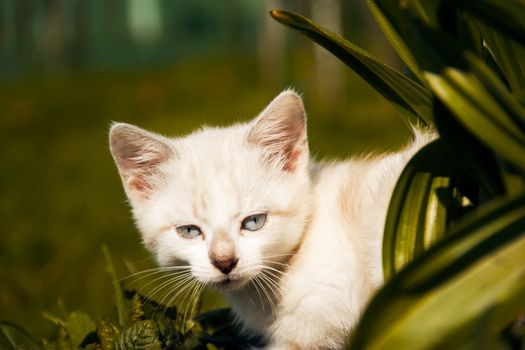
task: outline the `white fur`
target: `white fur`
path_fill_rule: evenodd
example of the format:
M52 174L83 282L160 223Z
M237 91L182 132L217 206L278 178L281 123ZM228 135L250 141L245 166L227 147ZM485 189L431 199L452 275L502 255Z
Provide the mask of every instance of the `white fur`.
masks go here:
M377 287L382 283L381 244L387 205L397 178L410 157L433 137L428 133L416 132L416 141L400 152L380 156L329 163L316 163L309 161L306 137L306 118L300 97L290 91L284 91L252 123L235 125L228 128L205 128L185 137L170 139L151 134L126 124L114 124L110 134L112 150L133 209L133 213L146 245L155 255L160 265L191 264L193 275L202 282L211 286L225 280L226 276L210 263L210 252L219 243L228 242L234 249L238 264L227 277L237 282L224 293L231 303L239 321L244 327L266 336L269 341L268 349L335 349L343 347L364 306ZM242 231L239 224L246 216L263 212L268 214L266 225L258 231ZM177 226L189 224L199 226L204 234L194 239L183 238L175 231ZM129 156L130 151L143 150L148 160L162 153L153 167L140 162L140 155ZM138 176L153 185L148 188L128 186Z

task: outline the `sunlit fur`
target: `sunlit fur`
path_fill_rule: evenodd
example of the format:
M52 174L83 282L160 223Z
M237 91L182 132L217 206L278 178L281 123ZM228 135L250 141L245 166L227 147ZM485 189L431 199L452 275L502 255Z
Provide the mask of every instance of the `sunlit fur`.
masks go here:
M382 282L380 250L387 205L395 182L408 159L431 138L433 134L417 131L415 141L398 153L337 162L315 163L309 159L304 108L298 95L289 90L282 93L253 121L224 128L205 128L181 138L166 138L127 124L113 124L110 134L111 148L133 210L133 214L146 246L154 255L160 266L169 272L165 280L159 279L157 288L169 290L164 295L164 303L182 296L192 301L205 285L222 289L233 307L240 325L268 337L268 349L325 349L342 348L369 297ZM210 254L227 246L229 253L239 259L235 268L226 276L211 264ZM267 212L267 221L259 231L241 231L241 222L246 216ZM194 239L182 238L175 228L181 225L197 225L204 234ZM178 288L171 287L177 281Z

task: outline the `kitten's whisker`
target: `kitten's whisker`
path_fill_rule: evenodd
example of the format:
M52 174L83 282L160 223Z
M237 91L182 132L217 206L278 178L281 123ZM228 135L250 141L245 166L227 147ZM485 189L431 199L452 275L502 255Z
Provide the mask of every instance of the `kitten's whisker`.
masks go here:
M193 293L195 292L198 286L198 283L194 280L192 280L190 284L192 284L191 285L182 296L180 300L180 306L181 312L184 308L184 313L180 313L182 314L182 323L183 329L185 332L186 322L186 315L190 305Z
M273 271L265 269L267 268L266 266L262 266L261 273L260 272L261 277L266 277L273 287L278 290L280 289L278 282L282 277L282 276L275 274Z
M169 273L168 269L155 272L151 272L132 281L131 281L124 286L127 287L131 285L149 277L152 276L159 274L163 274L163 275L154 279L153 282L157 281L165 277L171 277L184 271L178 271L174 273ZM146 286L148 285L152 283L151 281L146 284ZM141 286L144 288L145 286Z
M177 291L177 289L180 285L180 283L183 283L189 280L191 280L191 277L186 277L184 280L178 281L173 284L169 285L167 291L163 293L163 295L158 302L158 304L155 308L153 312L155 314L157 314L160 310L160 316L158 317L164 318L166 313L169 308L173 306L173 298L171 298L166 302L165 302L168 297L175 291ZM177 304L176 307L177 314L179 313L179 309Z
M189 322L191 315L191 311L188 315L188 311L191 309L193 312L194 304L199 301L198 300L204 288L203 284L197 282L196 285L197 286L191 294L185 310L183 320L185 326L188 320ZM188 319L185 318L188 316Z
M159 267L138 272L126 277L121 279L121 281L132 278L137 277L137 278L127 283L124 287L128 287L131 285L151 276L159 274L165 274L165 276L175 275L169 272L176 271L177 274L181 270L186 270L190 268L190 266L177 266L175 267ZM159 279L163 279L162 275ZM157 279L154 280L157 281Z
M279 289L277 285L273 282L271 278L270 278L264 274L260 274L261 281L263 281L268 287L270 291L273 295L270 299L272 308L273 315L276 315L276 307L275 303L279 298L277 292Z
M284 263L270 259L262 259L259 261L266 262L279 265L288 267L291 266L287 263Z
M282 268L284 269L288 269L290 265L288 264L278 262L270 260L261 260L262 263L266 266L273 265L277 265L276 267ZM280 272L285 272L283 271L282 271Z
M146 256L145 258L132 261L129 261L130 263L136 265L134 264L139 264L144 262L147 261L151 261L153 260L151 255Z
M288 273L274 268L270 266L264 265L262 265L262 268L265 270L273 271L273 272L281 274L281 276L285 276L289 274Z
M195 291L199 286L199 282L195 279L192 279L185 288L178 293L181 295L180 299L176 303L179 307L179 318L182 314L182 318L180 318L182 325L183 332L187 331L186 330L186 313L190 304L191 297ZM184 313L181 312L184 308Z
M261 278L263 276L267 278L268 281L273 287L272 291L273 290L276 297L277 297L277 293L280 289L279 285L278 284L275 280L279 280L281 278L280 277L275 275L270 271L263 270L261 274Z
M163 303L168 296L182 284L192 280L193 276L192 277L191 273L187 273L187 274L179 276L176 278L170 280L169 283L162 287L161 289L163 289L169 285L169 289L166 294L165 292L164 294L159 301L159 303ZM159 293L160 290L155 291ZM186 284L184 287L188 286Z
M260 288L260 289L264 295L267 302L262 304L264 305L267 303L270 307L271 309L271 302L270 297L263 284L261 281L259 276L255 276L254 280ZM273 314L273 310L269 310L272 312Z
M167 274L156 278L150 281L141 287L144 289L150 285L156 283L156 282L165 278L169 278L169 280L162 283L161 285L162 285L167 282L167 283L171 283L172 282L178 278L182 278L182 277L187 274L192 272L188 271L179 271L171 274ZM157 287L151 292L149 293L154 293L154 292Z
M178 266L165 266L157 267L139 271L131 274L127 276L120 279L119 278L120 281L128 279L141 274L152 272L162 272L175 270L182 269L191 268L191 266L190 265L186 266L176 265Z
M273 316L274 315L276 314L276 310L275 305L273 299L269 293L268 292L266 287L270 287L263 277L265 276L261 274L260 273L257 277L261 283L261 285L260 283L263 293L265 294L268 301L270 305L272 312Z
M182 283L188 279L188 277L191 277L191 273L187 272L186 274L182 274L175 276L171 277L169 280L163 282L159 285L154 288L153 290L147 294L153 298L154 298L156 294L165 288L171 285Z
M278 286L278 281L280 281L282 277L283 276L278 275L271 271L267 270L263 270L261 273L271 278L274 284Z
M284 253L286 254L282 254L270 255L264 257L267 259L268 259L280 257L294 256L298 254L296 253L286 253L288 254Z
M179 284L182 283L190 282L185 285L180 289L176 292L174 296L172 296L166 304L166 306L171 305L181 293L185 291L190 287L191 287L193 283L194 277L190 274L191 275L187 276L181 280L180 280ZM171 293L177 290L178 285L177 285L166 293L161 299L159 303L160 304L162 304L166 298L168 298L170 294ZM179 306L178 303L177 306Z
M261 303L262 310L264 313L265 309L265 304L263 300L262 296L259 290L258 283L258 281L257 276L251 280L250 283L252 283L253 286L259 297L259 299Z
M149 286L156 283L161 280L167 278L167 280L162 282L160 285L160 286L164 285L165 282L170 283L170 282L174 277L175 276L163 275L162 276L155 278L147 283L141 287L141 289L145 289ZM158 284L152 291L151 291L147 293L152 295L155 294L156 290L159 286Z

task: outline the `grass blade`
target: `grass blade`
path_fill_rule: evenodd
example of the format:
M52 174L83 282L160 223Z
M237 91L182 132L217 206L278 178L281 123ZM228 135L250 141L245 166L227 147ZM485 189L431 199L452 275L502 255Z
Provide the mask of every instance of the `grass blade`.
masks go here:
M112 283L115 295L116 308L117 314L117 318L119 325L124 326L126 319L126 309L124 301L124 297L122 291L119 280L114 267L108 247L103 244L102 249L107 264L106 269L112 280Z
M30 335L25 329L14 323L4 320L0 320L0 333L7 341L9 345L14 349L40 349L41 347Z

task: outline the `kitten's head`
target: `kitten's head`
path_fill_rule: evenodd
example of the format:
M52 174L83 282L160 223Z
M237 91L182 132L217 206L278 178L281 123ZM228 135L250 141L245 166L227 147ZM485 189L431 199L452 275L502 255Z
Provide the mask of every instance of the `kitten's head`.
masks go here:
M226 288L239 288L265 270L271 274L271 270L291 257L299 245L310 212L310 183L308 173L309 156L306 132L306 118L301 98L292 91L284 91L271 102L261 114L249 123L225 128L206 128L181 138L166 138L131 125L118 123L113 125L110 132L111 151L118 168L138 226L142 234L144 243L162 266L184 265L191 266L192 275L204 283Z

